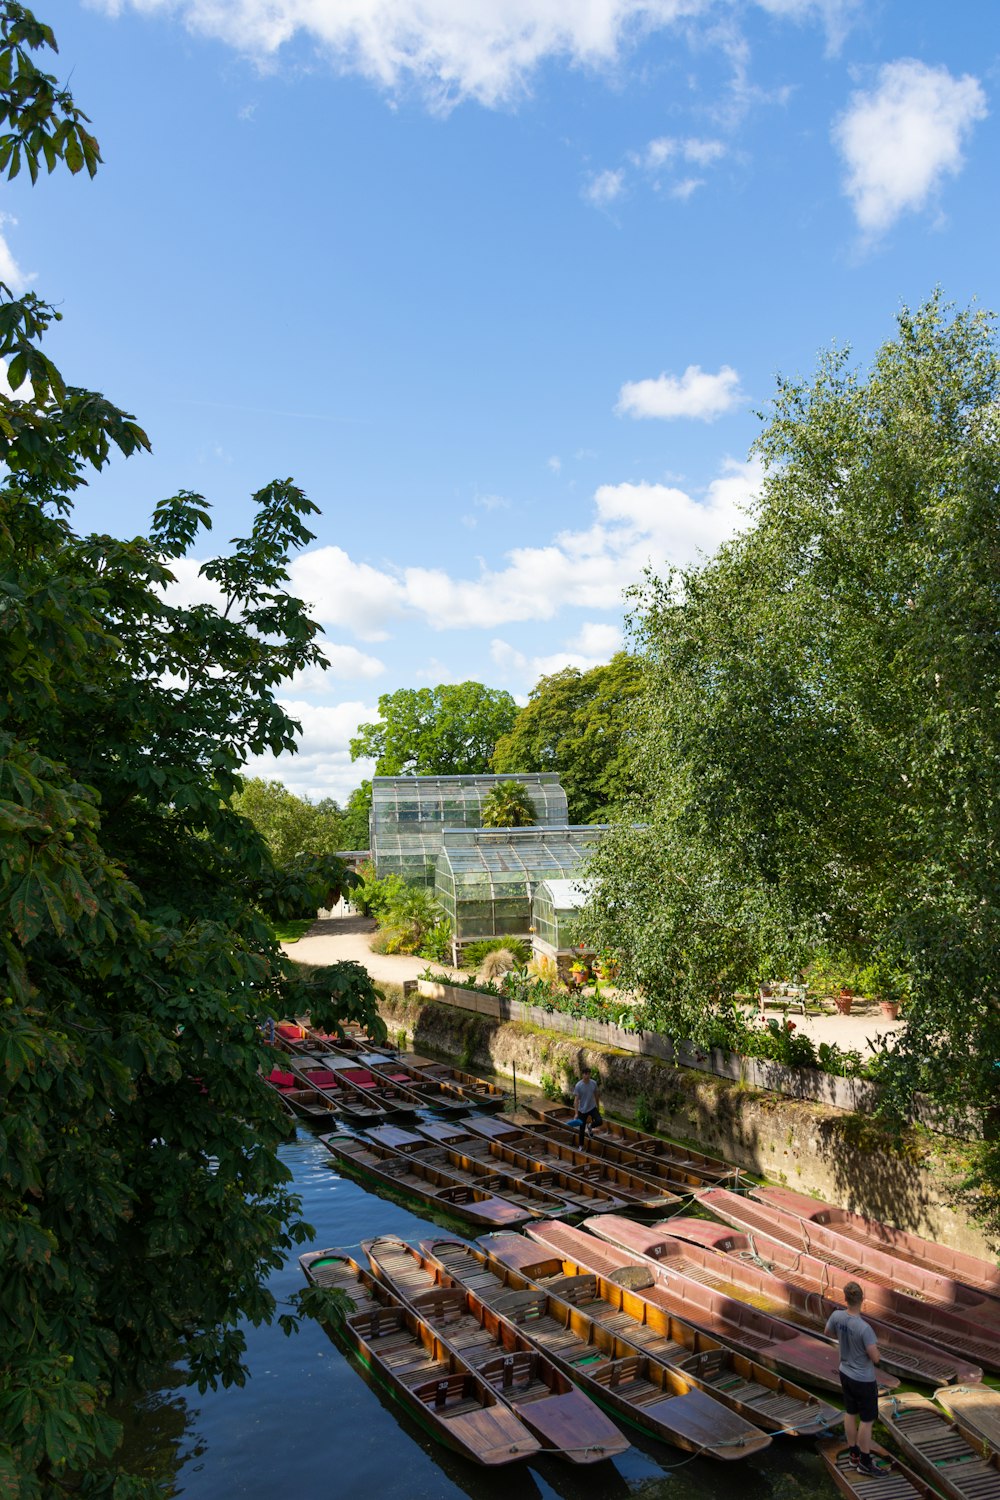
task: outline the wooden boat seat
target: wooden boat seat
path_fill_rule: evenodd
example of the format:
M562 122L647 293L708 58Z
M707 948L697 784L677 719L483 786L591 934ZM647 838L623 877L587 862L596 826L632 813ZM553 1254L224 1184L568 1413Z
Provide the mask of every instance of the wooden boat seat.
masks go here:
M426 1405L436 1409L451 1408L466 1399L467 1376L459 1373L436 1379L427 1381L413 1388L413 1394ZM473 1399L470 1408L481 1404L477 1399Z
M513 1353L499 1355L478 1366L478 1372L495 1390L507 1392L517 1391L520 1396L520 1387L529 1387L536 1382L538 1366L538 1356L530 1351L518 1351Z
M425 1292L412 1300L413 1307L430 1321L446 1323L455 1322L465 1316L466 1296L464 1290L457 1288L440 1288L436 1287Z
M408 1338L413 1337L406 1325L405 1314L401 1308L389 1308L379 1307L360 1318L352 1318L352 1325L362 1338L376 1340L396 1330L405 1330Z
M590 1274L563 1276L546 1283L547 1290L553 1295L576 1306L580 1306L603 1300L598 1296L596 1276Z

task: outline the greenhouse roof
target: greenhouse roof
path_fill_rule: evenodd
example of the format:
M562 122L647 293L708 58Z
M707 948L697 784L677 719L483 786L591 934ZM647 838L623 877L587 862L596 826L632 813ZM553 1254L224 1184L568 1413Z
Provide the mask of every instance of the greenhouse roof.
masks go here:
M595 883L592 879L584 879L576 880L559 878L545 880L542 884L549 895L555 910L576 910L583 907L594 889Z
M550 873L569 877L576 873L610 825L563 825L557 827L537 827L502 829L444 829L440 858L457 873L480 871L491 874L520 873L530 879L547 880Z

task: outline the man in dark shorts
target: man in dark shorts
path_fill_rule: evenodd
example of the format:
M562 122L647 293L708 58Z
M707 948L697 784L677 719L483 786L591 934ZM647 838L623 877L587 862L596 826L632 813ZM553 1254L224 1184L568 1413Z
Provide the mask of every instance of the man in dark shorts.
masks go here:
M579 1129L579 1148L583 1149L588 1129L592 1132L594 1126L602 1124L599 1106L599 1085L592 1077L591 1069L586 1065L582 1070L582 1075L574 1089L574 1101Z
M835 1311L826 1322L825 1333L838 1339L840 1351L839 1373L845 1402L845 1434L850 1447L849 1462L863 1474L885 1473L886 1466L871 1454L872 1427L878 1413L878 1390L874 1368L880 1361L876 1337L871 1327L860 1315L863 1298L862 1288L855 1282L848 1282L843 1289L846 1307Z

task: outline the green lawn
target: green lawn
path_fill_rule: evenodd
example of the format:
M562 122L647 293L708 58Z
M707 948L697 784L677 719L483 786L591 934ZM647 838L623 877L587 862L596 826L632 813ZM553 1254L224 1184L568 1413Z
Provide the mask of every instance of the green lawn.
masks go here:
M272 929L276 938L279 942L292 943L298 941L308 930L313 924L315 918L306 918L272 923Z

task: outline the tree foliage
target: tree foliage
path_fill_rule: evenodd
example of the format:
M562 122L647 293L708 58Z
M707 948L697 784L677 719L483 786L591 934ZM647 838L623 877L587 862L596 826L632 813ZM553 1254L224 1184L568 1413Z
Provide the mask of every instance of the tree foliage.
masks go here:
M509 692L490 689L475 681L442 685L433 688L401 689L378 699L379 721L359 726L359 735L350 741L352 760L368 756L376 761L376 775L467 775L488 773L497 741L511 729L519 711Z
M119 448L126 456L149 445L136 421L97 393L67 385L38 346L55 313L33 294L16 301L0 291L0 353L24 399L0 396L0 1057L5 1096L0 1131L0 1487L23 1496L141 1492L140 1483L112 1470L119 1433L106 1404L127 1387L155 1382L168 1359L181 1358L198 1386L242 1380L243 1321L271 1321L277 1312L265 1276L307 1232L276 1151L287 1127L259 1072L269 1059L260 1031L268 1019L311 1010L321 1025L352 1016L376 1025L372 981L356 964L302 976L282 957L260 912L312 913L337 873L320 859L291 878L277 868L261 836L231 805L248 755L293 750L298 729L273 696L283 678L323 660L306 607L285 591L288 551L311 540L304 520L315 508L289 480L276 481L258 492L250 531L201 569L225 597L224 608L178 606L170 600L171 564L189 553L210 522L204 500L185 492L157 506L149 536L127 540L76 533L70 522L72 494ZM52 45L51 34L18 6L0 5L0 114L11 129L0 144L57 160L97 162L68 95L23 72L21 48Z
M634 789L634 751L643 682L641 659L620 651L608 663L585 672L570 667L539 680L511 730L498 741L492 763L495 772L557 772L568 799L571 823L606 822L628 800Z
M1000 357L992 318L977 310L951 312L937 296L915 312L901 311L897 336L880 349L867 375L852 370L845 352L830 353L811 382L780 382L772 419L756 445L767 474L754 526L704 566L647 582L638 621L649 682L648 728L639 759L645 828L622 828L599 852L605 910L593 913L601 940L619 949L624 976L649 994L665 1025L694 1031L737 990L802 966L821 943L906 975L910 995L905 1036L887 1073L891 1102L902 1109L916 1087L943 1103L978 1106L995 1122L1000 1074L1000 789L995 772L1000 750ZM996 1147L987 1143L980 1162L979 1209L1000 1225Z
M233 799L234 808L250 821L262 836L275 863L281 867L304 855L320 856L332 854L343 848L344 821L338 805L331 798L315 803L294 794L279 781L247 777Z

